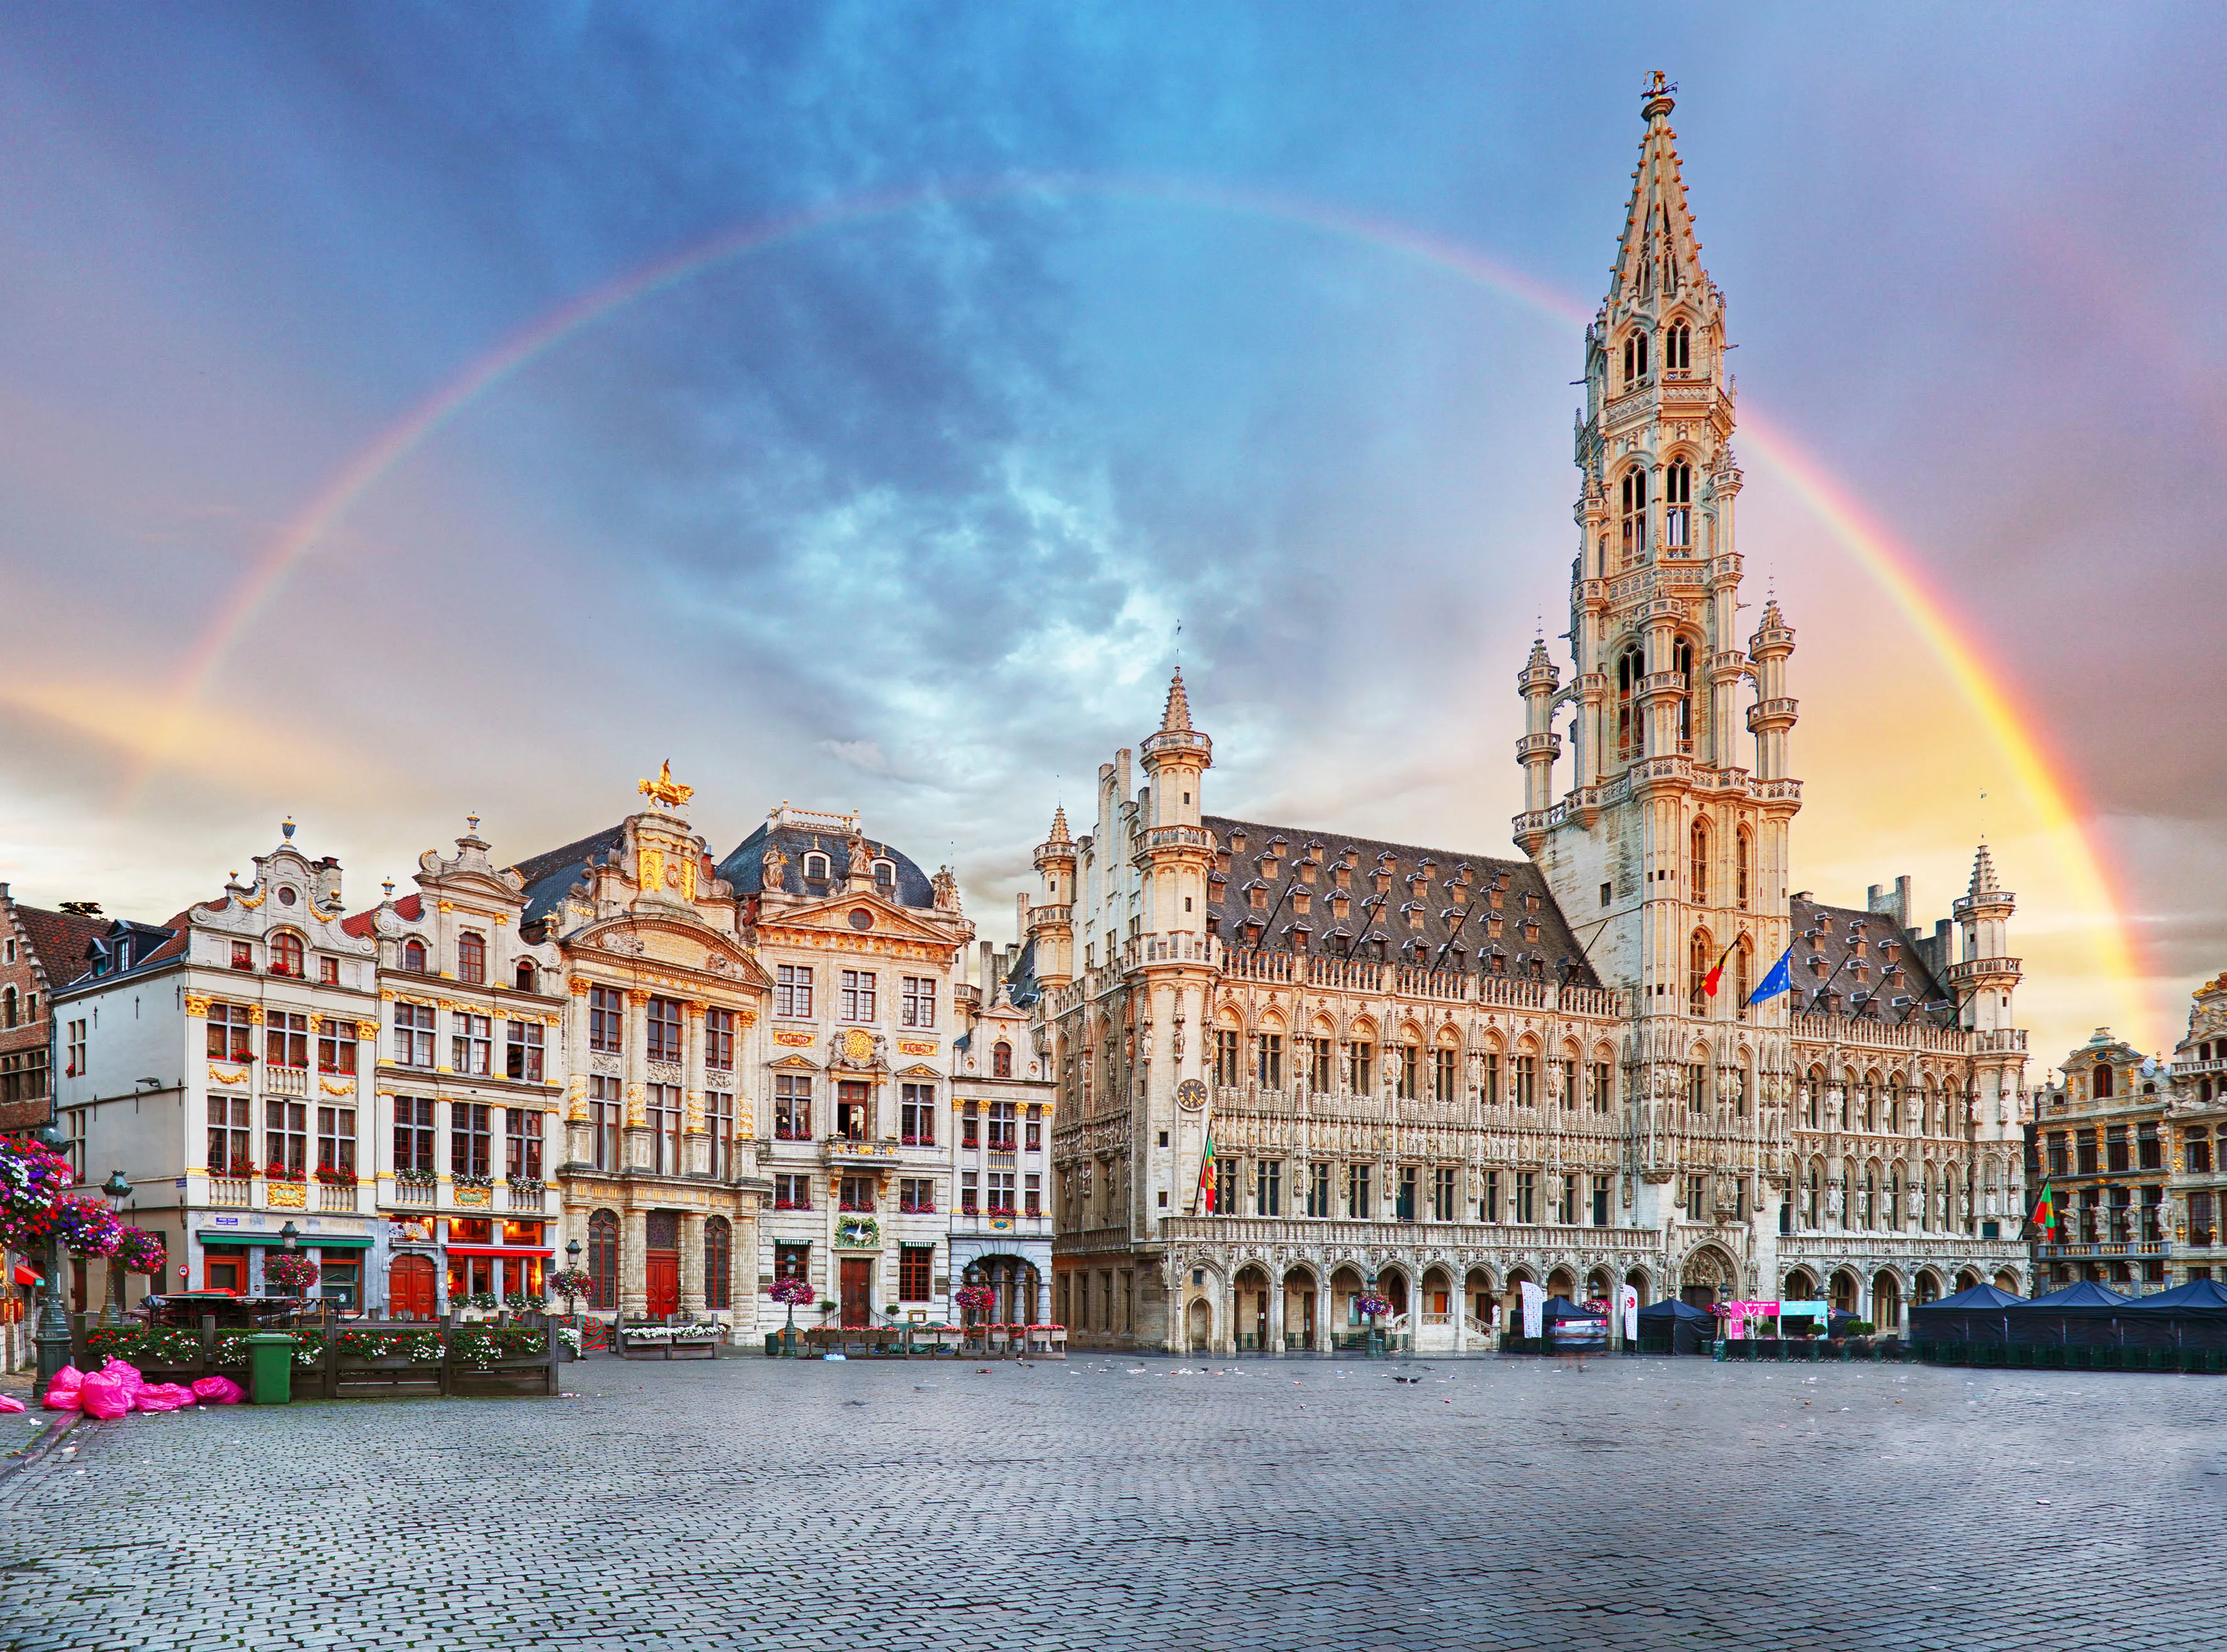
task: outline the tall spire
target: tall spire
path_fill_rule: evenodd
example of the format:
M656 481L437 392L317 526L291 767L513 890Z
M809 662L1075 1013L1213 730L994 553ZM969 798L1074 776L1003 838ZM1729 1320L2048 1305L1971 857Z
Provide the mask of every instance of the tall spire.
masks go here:
M1180 666L1174 672L1168 693L1161 732L1191 731L1192 726Z
M1699 262L1700 244L1694 234L1669 116L1675 105L1670 86L1659 70L1651 74L1643 95L1643 114L1647 124L1619 246L1608 302L1643 302L1671 297L1696 284L1706 288L1708 280Z
M1969 896L1975 898L1998 893L2000 887L1988 849L1984 841L1978 845L1969 890Z
M1055 815L1048 840L1051 844L1063 845L1072 842L1069 824L1062 806L1056 806Z

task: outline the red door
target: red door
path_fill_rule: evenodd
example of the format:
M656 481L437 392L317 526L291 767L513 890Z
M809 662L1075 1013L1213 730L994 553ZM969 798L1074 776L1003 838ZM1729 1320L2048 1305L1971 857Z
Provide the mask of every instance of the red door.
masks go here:
M646 1253L647 1314L654 1319L663 1319L678 1312L680 1303L679 1253L673 1250L652 1250Z
M390 1265L388 1278L389 1314L394 1320L431 1320L436 1317L436 1270L432 1259L421 1255L402 1255L395 1257Z
M845 1326L865 1326L871 1322L871 1287L874 1263L872 1258L843 1258L840 1264L840 1323Z

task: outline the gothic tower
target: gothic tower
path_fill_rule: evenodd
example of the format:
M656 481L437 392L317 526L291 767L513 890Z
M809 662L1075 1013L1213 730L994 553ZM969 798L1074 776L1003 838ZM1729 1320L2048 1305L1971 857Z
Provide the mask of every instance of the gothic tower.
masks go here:
M1571 586L1572 681L1565 687L1541 641L1517 679L1528 716L1517 755L1526 775L1525 812L1514 821L1516 840L1541 867L1599 978L1627 997L1633 1016L1624 1073L1644 1193L1636 1215L1651 1225L1666 1196L1688 1203L1745 1170L1782 1183L1790 1075L1784 998L1749 1010L1745 994L1788 945L1788 835L1801 790L1786 771L1795 702L1785 696L1784 666L1795 641L1773 601L1743 648L1734 512L1741 477L1732 451L1734 387L1726 367L1725 299L1701 265L1670 124L1673 101L1657 73L1643 104L1645 133L1608 293L1586 335L1586 405L1576 431L1580 540ZM1572 713L1573 785L1558 803L1553 798L1558 715ZM1738 734L1751 684L1752 762ZM1717 991L1705 985L1721 960Z

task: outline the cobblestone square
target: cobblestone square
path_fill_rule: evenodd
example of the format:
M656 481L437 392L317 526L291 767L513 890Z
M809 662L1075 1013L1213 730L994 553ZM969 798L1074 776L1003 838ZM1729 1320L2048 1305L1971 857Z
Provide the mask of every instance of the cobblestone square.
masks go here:
M1062 1365L590 1362L568 1368L563 1399L332 1402L81 1422L61 1446L0 1481L0 1609L10 1649L360 1648L1374 1648L2179 1646L2217 1643L2218 1579L2200 1558L2221 1529L2227 1385L2203 1378L1962 1371L1911 1366L1728 1367L1694 1359L1379 1362L1254 1360L1220 1365L1083 1356Z

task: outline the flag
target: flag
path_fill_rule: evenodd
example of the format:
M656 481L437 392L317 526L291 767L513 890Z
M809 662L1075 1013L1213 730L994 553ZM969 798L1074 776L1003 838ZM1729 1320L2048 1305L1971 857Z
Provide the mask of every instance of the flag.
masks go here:
M1209 1124L1208 1130L1198 1186L1197 1208L1200 1214L1213 1213L1217 1179L1216 1152Z
M1747 1000L1750 1005L1759 1005L1790 991L1790 960L1793 948L1790 945L1788 949L1764 975Z
M2052 1237L2058 1222L2052 1183L2045 1178L2031 1217L2042 1238L2045 1242Z
M1703 983L1705 993L1713 998L1717 992L1725 966L1738 941L1736 941L1726 948L1714 966L1707 973Z

